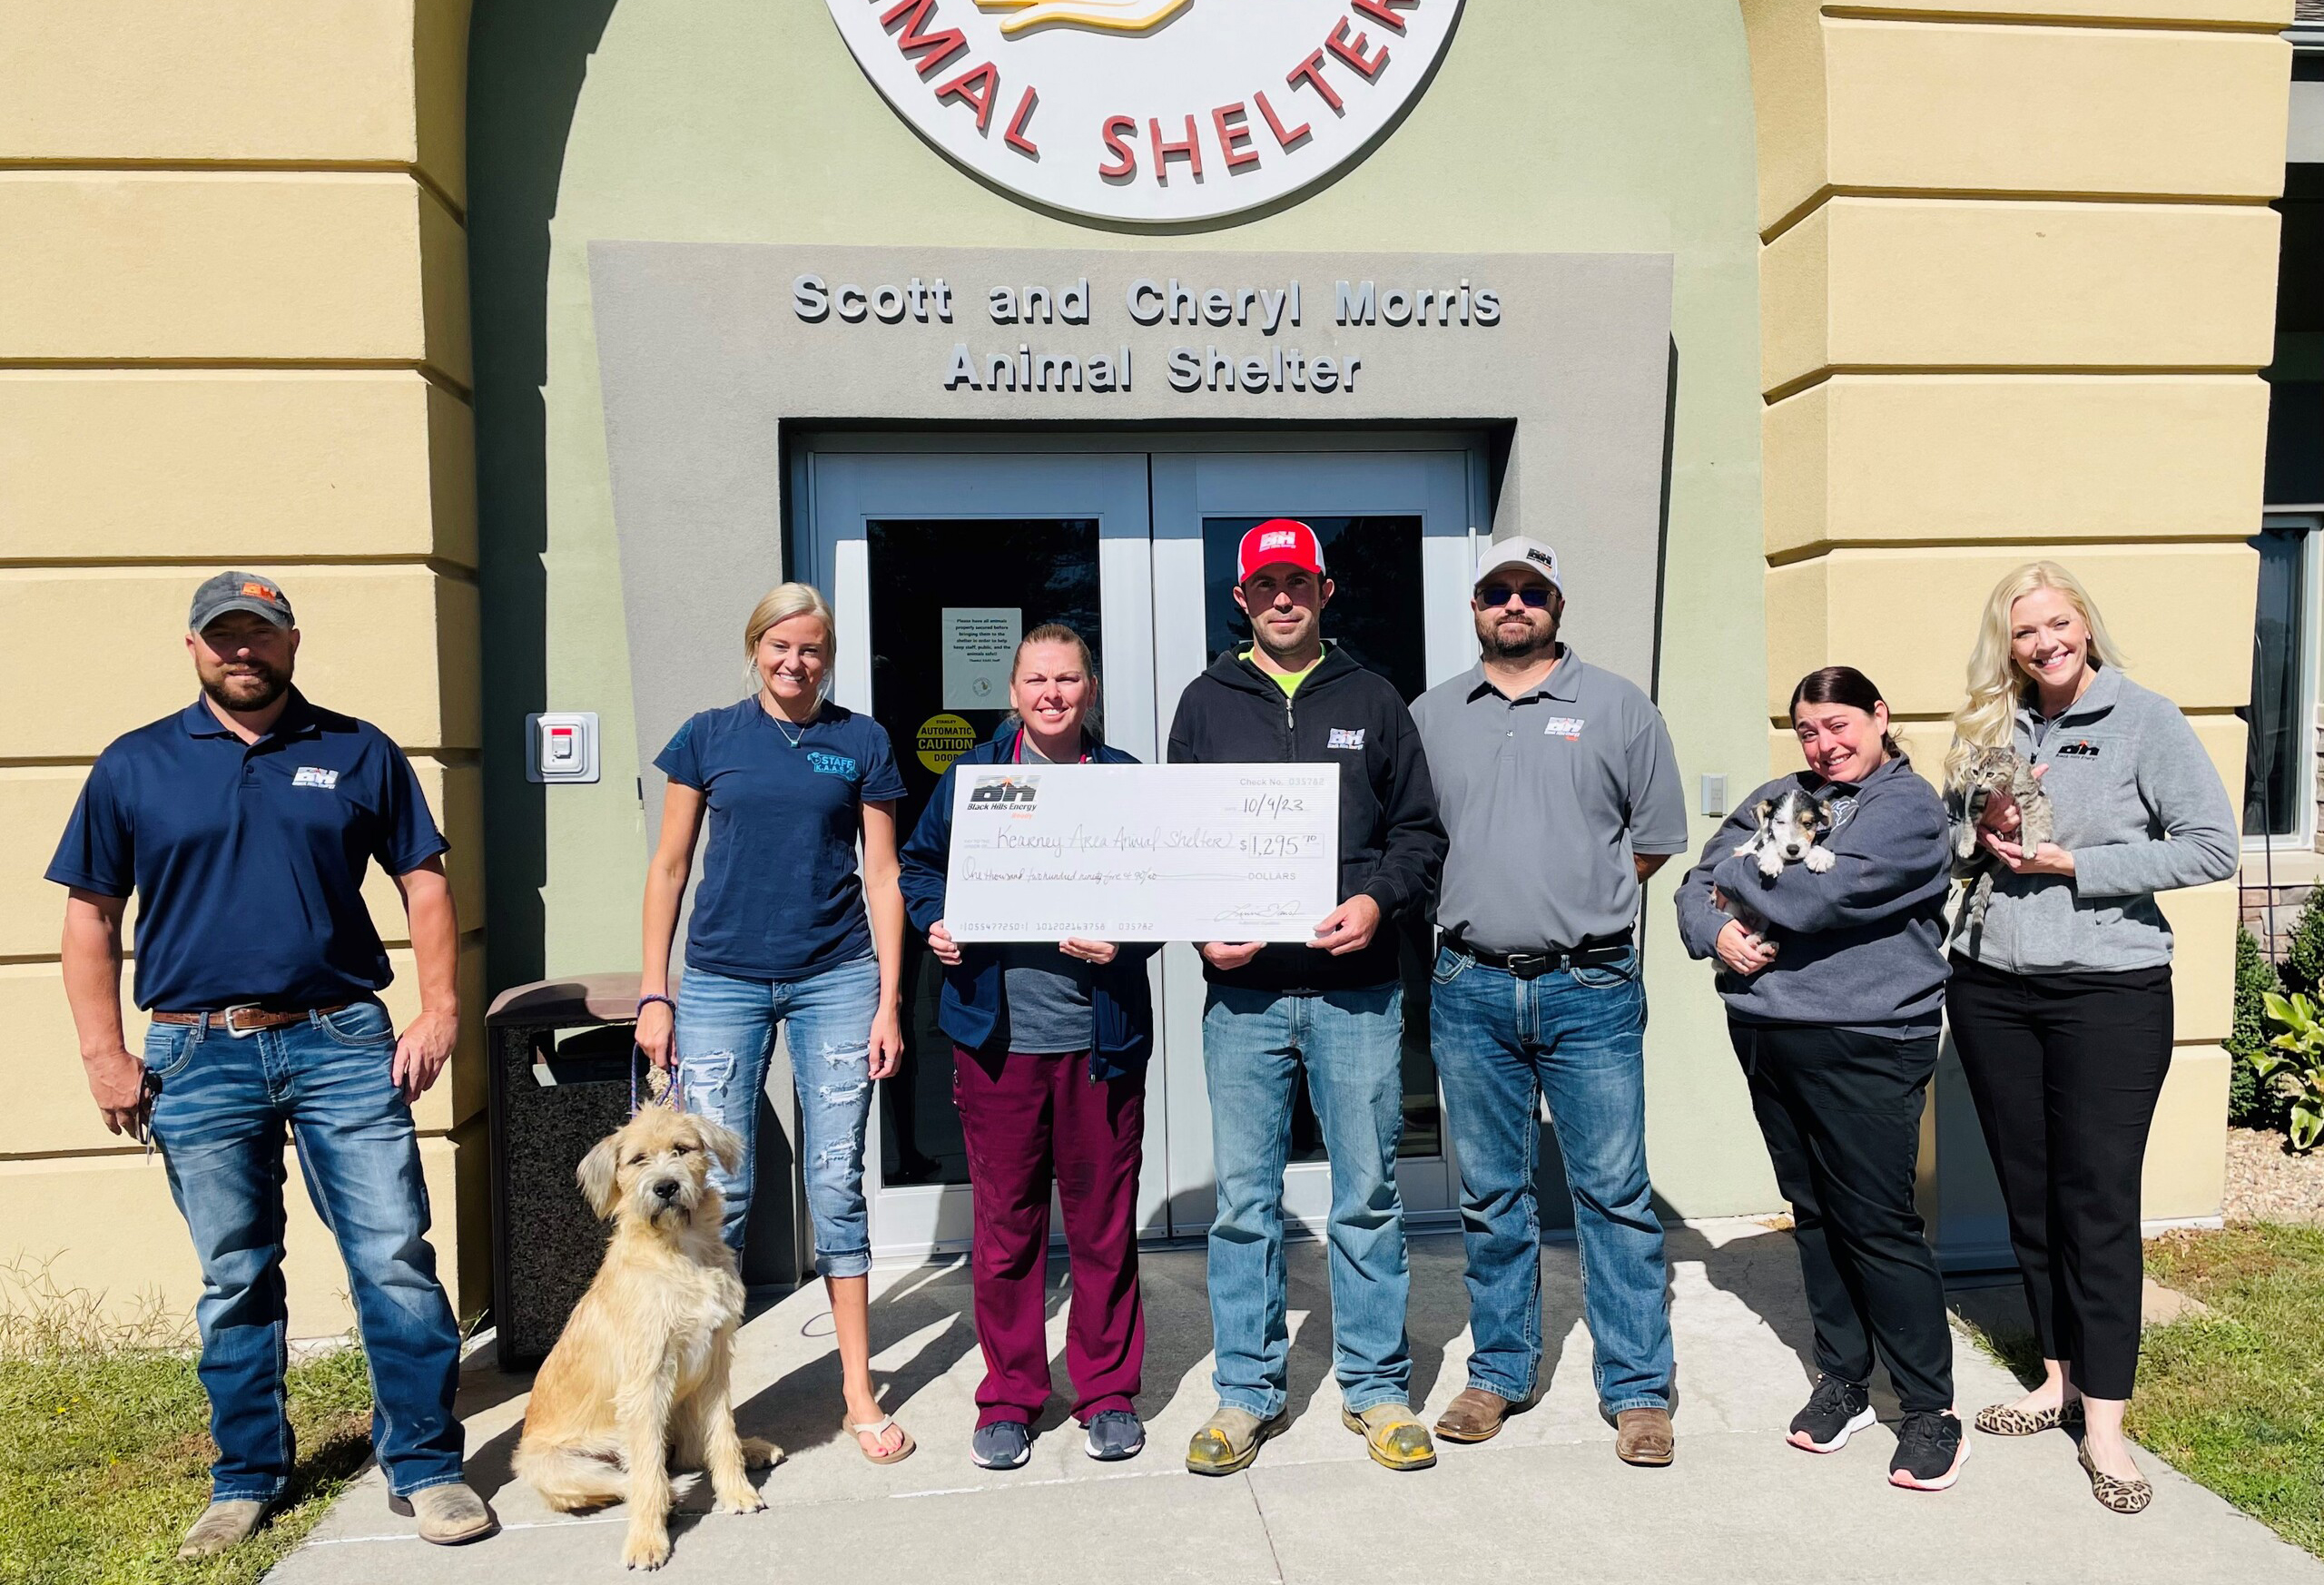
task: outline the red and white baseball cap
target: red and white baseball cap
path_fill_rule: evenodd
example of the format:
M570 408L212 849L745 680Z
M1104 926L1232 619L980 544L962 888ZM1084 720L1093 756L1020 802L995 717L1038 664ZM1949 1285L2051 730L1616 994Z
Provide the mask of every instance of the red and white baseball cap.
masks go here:
M1271 565L1285 564L1321 576L1324 575L1324 564L1319 542L1313 529L1304 523L1285 517L1264 521L1247 531L1240 542L1237 557L1237 584L1246 581L1256 571Z

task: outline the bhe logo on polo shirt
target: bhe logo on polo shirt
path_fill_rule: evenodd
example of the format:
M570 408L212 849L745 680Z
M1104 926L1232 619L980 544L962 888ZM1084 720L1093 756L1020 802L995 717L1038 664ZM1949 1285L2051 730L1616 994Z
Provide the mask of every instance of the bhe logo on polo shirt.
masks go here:
M1561 736L1569 741L1577 741L1586 724L1586 719L1568 716L1552 716L1545 723L1545 735Z
M293 787L310 787L327 790L335 789L340 773L334 769L309 766L296 768L293 780Z
M1039 781L1038 777L1006 775L982 778L972 784L970 802L971 810L1001 812L1030 808L1036 801Z

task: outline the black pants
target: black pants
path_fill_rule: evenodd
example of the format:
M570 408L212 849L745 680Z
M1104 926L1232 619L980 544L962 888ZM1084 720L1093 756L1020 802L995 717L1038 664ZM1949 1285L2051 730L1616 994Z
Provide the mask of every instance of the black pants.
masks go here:
M1730 1036L1748 1078L1752 1101L1782 1192L1791 1203L1819 1371L1856 1384L1868 1383L1877 1351L1906 1413L1953 1408L1952 1346L1940 1275L1915 1202L1921 1111L1940 1047L1936 1036L1901 1040L1818 1026L1730 1023Z
M2043 1356L2071 1363L2073 1383L2093 1398L2128 1399L2133 1388L2139 1344L2142 1266L2141 1216L2142 1174L2150 1127L2171 1055L2174 1009L2169 967L2123 972L2019 976L1955 958L1947 995L1949 1019L1984 1135L2004 1196L2014 1245Z

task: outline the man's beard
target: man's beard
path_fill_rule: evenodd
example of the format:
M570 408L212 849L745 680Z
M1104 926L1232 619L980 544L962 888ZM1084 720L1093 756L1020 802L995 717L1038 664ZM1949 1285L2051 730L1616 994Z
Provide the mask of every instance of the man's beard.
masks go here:
M222 673L216 678L202 678L202 685L205 694L221 707L232 712L251 713L263 710L272 705L288 691L291 681L290 673L257 664L250 664L244 675L231 676ZM227 691L229 682L253 683L261 684L257 694L238 697Z
M1493 657L1507 661L1532 658L1552 649L1556 643L1555 628L1536 629L1528 625L1521 637L1513 638L1504 635L1502 626L1497 622L1484 639L1484 647Z

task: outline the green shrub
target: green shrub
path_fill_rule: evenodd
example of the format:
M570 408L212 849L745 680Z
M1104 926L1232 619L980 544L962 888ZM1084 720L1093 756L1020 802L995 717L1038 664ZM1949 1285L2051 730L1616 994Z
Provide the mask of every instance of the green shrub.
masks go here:
M2270 1038L2263 997L2281 989L2279 974L2249 929L2238 929L2233 1020L2227 1046L2230 1058L2230 1122L2236 1127L2282 1130L2288 1124L2288 1099L2260 1078L2260 1068Z
M2324 985L2324 885L2311 889L2293 925L2280 967L2285 991L2316 997L2319 985Z
M2289 1132L2293 1147L2305 1153L2324 1139L2324 1019L2306 996L2296 994L2289 999L2271 993L2264 998L2268 1020L2274 1032L2266 1049L2254 1065L2263 1088L2289 1094Z

